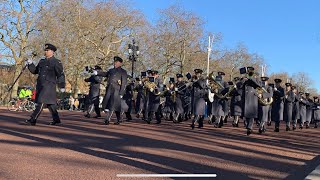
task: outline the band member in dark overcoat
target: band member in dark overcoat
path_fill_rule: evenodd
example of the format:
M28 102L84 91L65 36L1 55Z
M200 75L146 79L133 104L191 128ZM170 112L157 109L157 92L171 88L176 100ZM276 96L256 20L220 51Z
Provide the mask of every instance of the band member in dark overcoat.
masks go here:
M269 116L269 111L271 104L265 103L263 104L260 100L259 102L259 134L261 134L266 131L266 123L268 122ZM268 81L270 79L267 77L261 77L261 87L265 89L266 91L265 93L263 90L262 94L259 94L258 97L263 100L269 99L273 97L273 92L272 87L268 85Z
M280 79L275 79L275 87L273 90L274 94L274 101L272 107L272 118L274 122L275 120L275 132L279 132L280 130L280 121L284 120L283 119L284 105L284 100L285 94L284 89L281 85L282 80Z
M194 70L195 74L192 87L192 108L194 116L194 118L191 125L191 128L194 129L196 121L200 125L197 127L201 128L203 127L203 123L205 112L205 107L206 105L205 98L207 94L207 84L206 79L202 76L202 72L204 72L200 69L196 69Z
M84 116L90 118L93 110L94 109L96 114L95 118L101 117L101 115L99 105L100 87L101 83L103 78L101 76L91 75L90 77L85 79L85 82L89 82L90 84L90 86L88 98L87 112ZM103 69L100 66L96 65L93 70L100 71Z
M289 83L284 84L286 85L285 95L284 102L284 120L286 123L286 131L290 131L290 123L292 120L293 111L293 107L295 102L295 95L293 91L292 90L292 85L293 84Z
M253 126L254 120L254 119L258 118L258 95L256 92L256 88L261 87L257 81L256 78L253 77L254 73L254 68L252 67L247 67L247 78L244 78L244 81L242 91L242 97L243 103L242 108L242 115L246 122L247 135L251 135Z
M242 94L242 88L243 82L241 82L239 77L235 77L234 80L234 82L236 86L233 90L230 95L232 95L231 96L230 115L233 116L234 119L232 124L234 128L235 127L239 127L239 119L242 114L242 102L241 98Z

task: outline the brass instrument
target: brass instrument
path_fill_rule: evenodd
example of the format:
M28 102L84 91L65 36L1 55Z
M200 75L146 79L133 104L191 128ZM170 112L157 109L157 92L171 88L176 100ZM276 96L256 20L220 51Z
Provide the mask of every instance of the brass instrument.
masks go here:
M209 98L210 102L213 102L213 100L211 100L211 94L212 92L216 94L213 94L219 98L219 99L223 99L230 95L230 94L234 89L235 87L234 86L229 88L229 91L225 94L223 95L218 92L221 92L224 88L223 84L222 86L218 81L216 81L214 74L214 72L211 72L207 78L208 80L208 85L210 89L211 92L208 93Z
M220 84L220 83L216 81L214 76L214 72L211 72L208 77L207 77L210 89L214 91L217 90L225 88Z
M145 80L144 85L145 88L151 92L158 96L158 95L162 94L161 93L158 88L156 83L154 82L150 82L149 80Z
M268 92L264 87L259 87L255 89L257 90L256 91L258 95L258 99L260 104L264 106L271 105L273 102L273 97L267 98L263 98L263 92L269 93Z

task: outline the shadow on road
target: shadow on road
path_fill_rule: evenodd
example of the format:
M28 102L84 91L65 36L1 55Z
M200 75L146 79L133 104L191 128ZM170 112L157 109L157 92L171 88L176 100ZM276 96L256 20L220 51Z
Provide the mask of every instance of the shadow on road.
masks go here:
M290 135L286 134L285 139L270 133L264 136L254 135L250 137L245 137L243 129L234 129L227 127L223 129L213 129L209 126L205 129L197 129L191 132L188 122L177 125L173 125L169 122L165 122L161 126L153 125L148 125L138 120L124 124L120 126L112 126L106 127L98 124L103 119L87 119L79 115L68 115L72 113L62 113L64 120L62 126L50 127L50 130L44 129L45 125L43 119L51 119L48 113L44 113L37 126L33 127L26 126L20 123L25 119L10 116L10 113L1 113L0 118L0 133L7 134L33 141L12 141L4 139L0 139L0 144L12 144L24 146L63 148L88 155L117 162L123 164L142 169L152 173L166 174L177 173L185 173L189 174L193 173L218 174L218 179L284 179L267 173L261 174L257 174L257 170L261 172L265 170L268 172L276 171L283 174L290 174L285 179L302 179L314 169L320 160L319 155L311 160L306 160L266 151L257 150L256 147L261 148L274 147L277 152L286 151L293 153L301 153L318 154L320 145L312 142L305 142L301 134L307 132L300 132ZM248 167L247 172L243 172L239 169L242 165ZM294 162L305 163L305 165L298 165ZM209 162L203 162L203 159L210 159ZM56 139L67 140L67 143ZM229 163L233 165L223 165ZM255 169L251 172L250 168ZM170 152L170 155L165 153ZM168 138L162 136L168 136Z

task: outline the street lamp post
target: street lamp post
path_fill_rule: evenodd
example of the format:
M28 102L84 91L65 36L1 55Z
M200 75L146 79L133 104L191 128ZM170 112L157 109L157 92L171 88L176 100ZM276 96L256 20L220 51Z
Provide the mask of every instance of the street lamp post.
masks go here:
M139 53L139 48L136 44L135 46L135 41L133 38L132 42L133 43L128 45L129 59L132 63L132 71L131 75L133 79L134 71L134 63L136 60L140 52Z

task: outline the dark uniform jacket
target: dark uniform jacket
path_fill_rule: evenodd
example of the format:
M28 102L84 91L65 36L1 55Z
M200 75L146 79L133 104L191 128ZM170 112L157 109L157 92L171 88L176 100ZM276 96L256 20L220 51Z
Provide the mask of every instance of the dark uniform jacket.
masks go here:
M311 122L312 118L314 104L312 99L308 98L307 99L308 103L306 107L306 121Z
M205 98L207 94L206 84L206 80L205 79L201 77L200 79L195 81L193 84L192 88L192 92L193 114L196 115L204 115L205 113Z
M121 108L123 113L124 112L131 112L132 107L133 91L134 87L134 83L130 83L126 86L125 91L125 93L122 99Z
M260 122L266 122L268 121L270 117L269 118L270 105L264 105L260 103L259 104L259 118ZM261 86L267 90L267 92L263 92L262 94L262 98L264 99L273 97L273 91L272 87L269 86L264 84L263 82L261 85Z
M318 122L319 120L320 122L320 103L318 102L316 103L314 103L314 107L313 108L314 110L313 115L314 121Z
M103 100L103 107L104 109L108 109L111 111L121 111L121 100L120 96L123 96L125 93L125 88L127 84L127 71L120 67L117 68L114 68L109 70L106 72L98 72L98 76L102 76L107 78L107 82L106 93Z
M176 90L175 108L175 112L181 114L183 114L184 113L185 105L188 103L187 100L188 97L186 97L187 90L187 86L185 81L178 81L176 84L177 92Z
M276 89L278 90L274 90L274 101L272 107L272 119L276 122L283 120L284 104L284 99L285 95L284 90L282 87L280 87Z
M102 77L101 76L97 76L93 75L88 78L84 80L86 81L84 82L90 82L89 96L89 100L93 100L92 99L99 96L100 94L100 85L102 81Z
M144 107L147 112L157 112L160 104L160 96L155 94L157 93L155 92L160 92L160 94L163 90L163 85L160 79L161 78L155 78L155 82L157 87L153 92L147 91L147 95L146 102L147 100L145 107Z
M237 82L236 85L237 87L234 89L233 90L230 94L232 98L231 99L231 106L230 108L231 116L241 116L242 114L242 98L241 100L242 94L242 87L243 83L241 82Z
M258 95L256 92L256 88L260 86L256 79L252 78L254 79L249 79L245 81L243 85L243 89L242 96L243 104L242 109L243 107L242 113L244 118L258 118Z
M295 94L295 98L293 108L292 118L293 120L297 120L300 119L300 115L299 108L300 104L299 106L300 102L299 104L300 99L300 95L299 94Z
M54 56L50 58L41 59L37 65L32 64L28 66L29 71L33 74L38 74L36 89L36 94L37 94L35 102L37 103L52 104L57 104L56 89L57 84L59 88L65 88L65 75L63 71L63 66L60 60L56 59Z
M295 101L295 95L293 91L290 91L285 94L284 107L284 118L283 120L287 122L291 121L292 120L294 119L292 118L293 112L293 108Z
M300 115L300 122L302 123L306 122L307 118L306 110L306 106L307 106L309 102L308 101L305 97L301 96L300 99L299 103L300 101L299 107L301 108L299 109Z
M223 81L217 81L224 87L216 91L214 97L214 101L210 104L212 104L211 110L211 114L215 116L224 116L228 114L228 109L230 108L226 107L229 105L227 99L225 98L220 98L217 96L218 94L222 96L227 93L229 89L228 90L229 86L228 83L222 80Z

